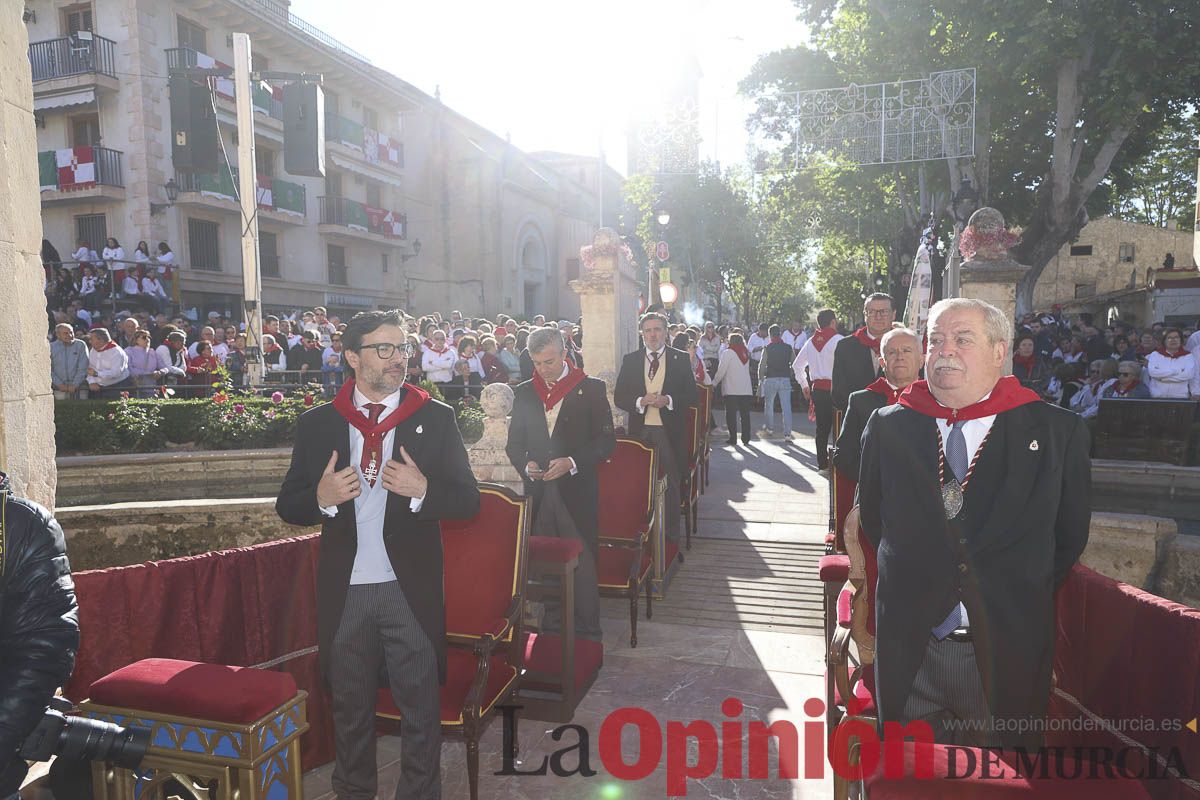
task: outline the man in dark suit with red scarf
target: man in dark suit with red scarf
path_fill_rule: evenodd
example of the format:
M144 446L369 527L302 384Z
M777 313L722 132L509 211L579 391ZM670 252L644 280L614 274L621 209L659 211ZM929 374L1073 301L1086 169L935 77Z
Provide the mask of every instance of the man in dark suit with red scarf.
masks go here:
M874 293L867 297L864 304L865 325L838 342L835 352L831 396L834 408L844 414L847 408L850 394L864 388L876 380L879 375L880 338L891 329L895 314L892 298L885 293Z
M845 481L851 488L858 482L862 433L872 413L878 409L895 403L900 393L917 379L921 362L921 344L914 331L906 328L893 328L881 337L881 363L884 374L864 389L850 395L848 406L832 455L832 460L840 481Z
M864 432L858 491L862 530L878 554L876 687L880 723L924 721L931 725L936 741L977 746L1038 747L1049 698L1055 632L1054 593L1085 548L1090 520L1089 433L1080 417L1044 402L1010 375L1002 378L1012 323L1002 311L982 301L957 298L940 301L930 310L925 380L913 382L896 403L873 413Z
M611 409L603 381L590 377L566 360L567 354L563 334L552 328L541 328L530 334L527 345L534 369L534 377L516 387L506 452L512 465L523 476L526 495L533 498L533 528L534 534L582 539L584 545L574 579L575 631L580 637L601 640L597 570L598 548L598 465L612 453L616 443ZM560 623L558 604L546 603L546 631L555 631Z
M469 519L479 512L480 496L452 409L405 380L410 353L400 311L373 311L356 314L342 334L346 364L351 375L332 403L313 408L298 419L292 462L277 499L277 513L287 523L306 526L322 525L317 583L317 633L321 671L332 692L336 760L331 783L339 800L365 800L376 796L375 706L382 673L402 716L403 755L396 799L436 800L440 795L440 747L439 683L446 680L446 642L440 519Z

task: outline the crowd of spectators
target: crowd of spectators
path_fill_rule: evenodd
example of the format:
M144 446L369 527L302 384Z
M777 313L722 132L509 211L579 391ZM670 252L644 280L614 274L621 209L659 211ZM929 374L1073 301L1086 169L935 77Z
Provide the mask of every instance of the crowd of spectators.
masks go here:
M1025 386L1037 392L1049 402L1056 403L1089 419L1098 413L1100 400L1107 398L1145 399L1150 398L1176 399L1200 398L1200 373L1194 352L1200 341L1196 326L1177 327L1158 322L1139 328L1119 320L1100 328L1089 314L1081 314L1073 321L1066 320L1057 305L1047 314L1027 314L1018 322L1013 351L1013 372Z

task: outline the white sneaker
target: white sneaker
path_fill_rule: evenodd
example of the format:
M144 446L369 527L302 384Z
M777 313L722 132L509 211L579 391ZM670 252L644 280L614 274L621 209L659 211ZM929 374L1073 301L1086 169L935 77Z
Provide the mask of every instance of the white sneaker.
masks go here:
M757 433L758 438L766 440L774 438L774 433L769 429L763 426Z
M784 434L782 438L786 441L794 441L795 437L793 433L789 431Z

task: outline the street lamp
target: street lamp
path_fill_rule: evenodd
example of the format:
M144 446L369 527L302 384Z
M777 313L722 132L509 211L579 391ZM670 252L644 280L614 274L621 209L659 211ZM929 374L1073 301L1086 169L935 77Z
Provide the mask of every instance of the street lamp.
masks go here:
M657 221L659 225L665 227L669 225L670 219L670 213L664 209L657 212Z
M958 189L952 199L952 212L956 221L965 225L972 214L979 207L979 193L972 184L969 178L964 176Z
M151 217L159 213L174 205L178 196L178 186L172 177L164 186L167 196L168 202L164 204L160 203L150 203L150 211Z
M412 242L412 254L402 253L401 256L401 264L405 263L409 260L418 256L422 248L422 244L419 237Z
M659 288L660 296L664 305L670 307L678 298L678 289L673 282L669 282L660 283Z

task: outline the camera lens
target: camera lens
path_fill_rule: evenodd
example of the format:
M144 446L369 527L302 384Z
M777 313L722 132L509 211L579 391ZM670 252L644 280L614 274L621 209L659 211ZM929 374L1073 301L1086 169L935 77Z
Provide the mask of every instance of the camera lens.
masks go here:
M109 762L125 768L136 768L141 762L149 746L150 732L147 728L123 727L107 722L72 716L66 718L67 723L60 735L58 751L63 758L90 760Z

